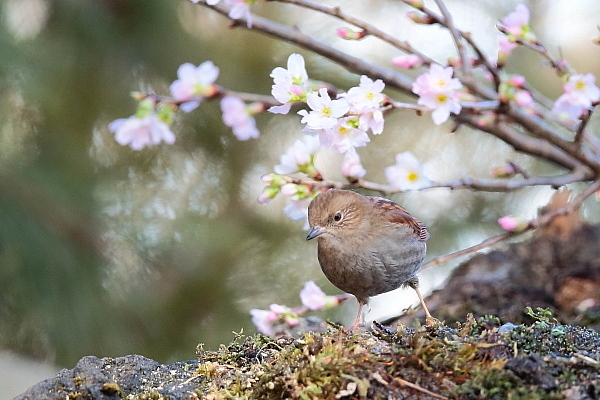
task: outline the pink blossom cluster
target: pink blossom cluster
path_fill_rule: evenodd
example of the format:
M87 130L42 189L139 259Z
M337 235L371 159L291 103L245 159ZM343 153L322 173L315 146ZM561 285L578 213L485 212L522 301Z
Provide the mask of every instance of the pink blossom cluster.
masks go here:
M503 79L499 87L500 100L503 102L513 101L518 105L525 108L532 108L534 103L530 92L525 89L526 82L524 77L520 75L511 75Z
M128 145L134 150L140 150L148 146L156 145L164 141L165 143L170 144L174 143L175 139L175 135L170 129L169 125L160 119L156 114L153 113L142 117L132 116L126 119L123 118L112 121L109 125L109 130L115 134L115 140L122 145Z
M384 126L382 107L386 98L382 92L385 85L381 80L374 81L365 76L361 76L359 86L351 88L345 93L340 94L336 99L331 99L327 90L323 87L317 92L308 92L307 97L307 104L310 110L301 110L297 113L302 116L301 122L305 124L305 130L317 132L322 145L342 154L353 148L365 146L370 140L368 133L381 134Z
M146 98L140 101L135 115L128 118L121 118L113 121L108 125L109 130L115 134L115 140L122 145L128 145L134 150L140 150L148 146L156 145L162 142L169 144L175 143L175 134L169 129L173 118L173 110L169 107L161 104L157 104L153 99Z
M248 105L238 97L230 96L226 96L221 100L220 105L222 112L222 119L224 124L232 128L234 134L238 140L244 141L253 138L258 138L260 134L256 126L256 122L252 115L262 111L262 105L258 103L255 103Z
M350 296L346 295L328 296L312 281L307 281L299 295L304 306L292 308L277 304L271 304L268 310L254 309L250 310L252 321L260 333L270 336L276 336L278 328L287 328L297 326L300 322L302 318L301 316L308 311L314 311L327 310L336 307Z
M556 101L553 106L552 111L558 119L567 122L573 122L577 120L587 111L592 109L595 103L600 102L600 89L595 84L595 77L591 74L574 74L569 77L567 82L563 86L564 92Z
M447 120L451 113L456 114L460 113L462 108L459 101L461 96L462 83L456 78L452 78L454 70L451 66L445 68L438 64L432 64L429 71L417 77L412 87L412 91L419 96L417 103L433 110L432 115L433 122L437 125L441 124Z
M177 74L178 78L170 86L170 91L174 101L179 103L180 109L185 112L190 112L197 108L203 99L218 94L219 90L215 82L219 74L219 68L214 65L212 61L205 61L197 67L190 63L184 63L178 69ZM231 127L235 136L240 140L247 140L253 138L258 138L260 134L257 128L253 115L263 111L262 105L258 103L248 105L238 98L233 96L226 96L221 99L220 105L223 113L222 119L225 125Z
M386 98L382 92L385 86L381 80L374 81L364 75L360 79L360 85L349 90L332 99L327 89L322 87L317 90L311 90L311 84L306 71L303 57L298 54L291 54L287 62L287 69L280 67L275 68L270 75L274 80L271 93L282 105L269 108L269 112L288 114L293 103L306 103L310 110L302 110L297 113L302 116L301 122L305 125L306 130L318 133L322 145L331 148L340 153L345 153L352 148L364 146L370 141L367 133L380 134L383 130L384 122L382 108Z
M219 73L219 68L214 65L211 61L205 61L197 67L190 63L184 63L178 69L177 73L178 79L173 82L170 86L170 91L172 96L175 101L181 103L180 108L185 112L190 112L197 108L204 97L210 97L219 91L214 83L218 77Z
M516 9L501 20L498 26L501 32L498 38L499 42L498 65L503 65L511 51L516 48L518 42L537 43L536 35L533 33L529 24L530 16L530 11L524 4L518 4Z
M304 59L301 55L295 53L288 56L287 69L280 67L276 67L270 74L274 81L271 92L273 97L283 105L271 107L268 111L272 113L281 114L286 114L290 111L292 104L299 102L305 102L310 83L306 69Z

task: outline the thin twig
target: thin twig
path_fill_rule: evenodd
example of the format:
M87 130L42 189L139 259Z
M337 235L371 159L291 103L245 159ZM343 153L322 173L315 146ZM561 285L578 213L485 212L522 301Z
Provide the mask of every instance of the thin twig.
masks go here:
M246 102L254 102L261 103L267 106L273 106L282 104L271 96L252 93L234 91L218 86L215 93L210 96L194 96L184 101L176 100L172 97L169 96L159 95L152 93L135 93L142 98L150 98L158 102L172 104L178 106L184 103L194 101L202 101L219 99L226 96L232 96L237 97Z
M589 170L583 168L577 169L570 173L563 175L548 177L530 177L523 179L488 179L464 178L452 181L440 182L433 182L416 190L420 191L435 188L446 188L454 190L465 189L493 192L505 192L517 190L525 187L542 186L549 186L553 188L558 188L571 183L580 182L591 180L593 176ZM290 182L309 186L315 188L328 187L342 189L357 189L359 188L376 191L386 195L403 192L406 191L393 186L360 179L355 182L345 183L329 181L315 181L311 179L293 178L290 177Z
M543 138L532 137L520 131L513 125L506 123L499 118L495 123L482 125L478 124L478 116L468 113L463 112L457 118L460 122L465 123L478 130L486 132L498 138L511 146L517 151L547 160L562 166L570 170L580 167L582 163L563 150ZM531 127L535 127L534 123L530 123Z
M585 129L591 118L591 116L593 112L593 110L588 110L582 118L575 135L574 142L578 145L576 146L581 146L585 135Z
M410 382L398 377L393 377L391 378L401 386L403 386L411 388L423 393L434 398L448 400L448 397L432 392L416 384Z
M464 39L476 53L480 62L484 65L493 78L496 92L500 84L500 79L498 69L487 57L471 37L470 33L459 30L454 26L451 15L447 10L445 6L440 0L435 1L443 15L444 19L431 10L425 7L417 9L423 12L433 20L434 22L443 26L450 30L457 48L462 64L463 74L467 80L462 82L468 87L475 92L487 98L490 98L489 93L485 91L481 85L471 79L470 62L464 51L464 47L460 38Z
M516 237L524 233L548 224L557 217L571 213L581 206L584 201L600 189L600 179L588 185L588 187L565 206L541 215L529 221L525 228L518 232L507 232L488 238L476 245L442 256L436 257L423 265L421 269L427 268L447 262L475 252L491 246L511 238Z
M234 21L238 28L247 29L260 32L288 42L309 50L339 64L351 72L368 75L370 77L376 79L382 79L386 84L401 90L407 93L411 93L412 83L413 80L407 76L395 70L368 63L361 58L350 55L310 36L301 32L298 29L287 26L256 15L252 15L252 24L251 28L247 28L247 20L244 15ZM219 3L215 5L208 5L205 1L201 0L196 4L212 9L228 18L229 8Z
M512 107L508 110L507 114L533 135L553 144L564 151L572 157L596 171L600 173L600 160L598 156L585 151L575 143L562 135L560 132L538 116L532 115L520 108L516 107Z
M442 14L443 18L442 23L450 32L458 52L461 63L460 67L463 75L463 79L470 81L472 80L471 63L467 55L462 39L461 35L458 30L454 24L453 19L447 8L442 0L434 0L439 9Z
M304 8L313 10L336 18L353 25L363 30L368 35L376 37L398 49L406 53L416 55L422 59L425 64L430 64L436 61L412 47L408 42L399 40L393 36L378 28L374 25L345 13L340 7L330 7L307 0L268 0L296 5Z

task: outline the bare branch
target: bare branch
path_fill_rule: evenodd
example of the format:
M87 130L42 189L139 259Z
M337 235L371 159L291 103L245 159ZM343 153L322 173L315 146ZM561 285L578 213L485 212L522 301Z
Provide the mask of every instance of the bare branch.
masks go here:
M417 55L423 60L425 64L430 64L435 62L434 60L412 47L408 42L399 40L393 36L381 30L374 25L360 19L354 17L343 12L340 7L329 7L307 0L268 0L270 1L274 1L291 4L323 13L353 25L363 30L368 35L376 37L398 49L406 53Z
M491 246L511 238L516 237L524 233L546 225L559 216L568 214L577 210L586 199L600 189L600 180L597 180L588 186L588 187L565 206L545 214L542 214L528 222L527 226L521 232L506 232L496 236L487 239L476 245L443 256L437 257L424 264L421 269L427 268L447 262L475 252Z
M477 123L477 116L464 112L456 117L460 122L468 124L474 128L491 134L512 146L515 150L553 162L566 168L572 170L582 165L582 163L575 159L568 153L554 145L546 140L525 135L510 125L500 120L493 124L487 125L481 125Z
M443 19L438 19L450 32L458 52L461 62L460 67L463 75L463 79L470 81L472 80L471 63L467 55L462 39L461 35L454 24L452 17L442 0L435 0L436 4L442 13Z
M523 109L516 107L512 107L508 110L507 114L533 135L546 140L561 149L572 157L596 171L600 173L600 158L598 155L591 153L587 150L582 148L572 141L564 137L558 130L554 128L541 118L537 116L529 114Z
M586 127L591 117L593 110L588 110L582 118L577 130L576 133L574 140L575 144L580 147L582 144L584 138L585 130Z
M443 182L433 182L429 185L416 190L425 190L435 188L448 188L453 190L466 189L493 192L505 192L517 190L525 187L540 186L549 186L554 188L558 188L571 183L589 181L594 177L589 170L582 168L571 173L556 176L544 177L530 177L522 179L489 179L471 178L467 177L456 180ZM316 181L311 179L295 178L289 177L290 182L309 186L315 188L328 187L342 189L354 189L361 188L376 191L387 195L406 191L393 186L382 184L362 179L352 182Z
M242 16L235 21L237 27L261 32L268 35L297 45L301 47L323 56L339 64L349 71L359 74L364 74L376 79L382 79L386 84L409 93L411 92L412 84L412 79L392 69L374 65L366 62L360 58L352 56L310 36L305 34L298 30L282 24L274 22L268 19L253 15L252 18L252 27L248 29L246 18ZM220 3L213 5L209 5L204 1L200 0L197 4L211 9L227 17L229 9Z

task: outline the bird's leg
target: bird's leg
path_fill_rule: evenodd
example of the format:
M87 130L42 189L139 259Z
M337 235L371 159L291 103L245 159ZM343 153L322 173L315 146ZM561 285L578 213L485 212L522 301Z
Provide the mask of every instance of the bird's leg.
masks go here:
M417 294L418 297L421 305L425 313L426 319L426 325L431 326L435 320L431 315L418 288L418 286L419 282L417 277L415 277L406 283L414 289Z
M349 330L354 331L358 328L363 325L363 317L362 313L364 305L367 304L367 301L363 299L357 298L359 306L356 318L353 324Z

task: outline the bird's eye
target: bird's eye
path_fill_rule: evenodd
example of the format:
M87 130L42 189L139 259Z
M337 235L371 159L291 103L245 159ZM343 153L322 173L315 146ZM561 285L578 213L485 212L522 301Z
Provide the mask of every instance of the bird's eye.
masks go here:
M334 221L339 222L342 218L342 213L340 212L336 212L333 217Z

